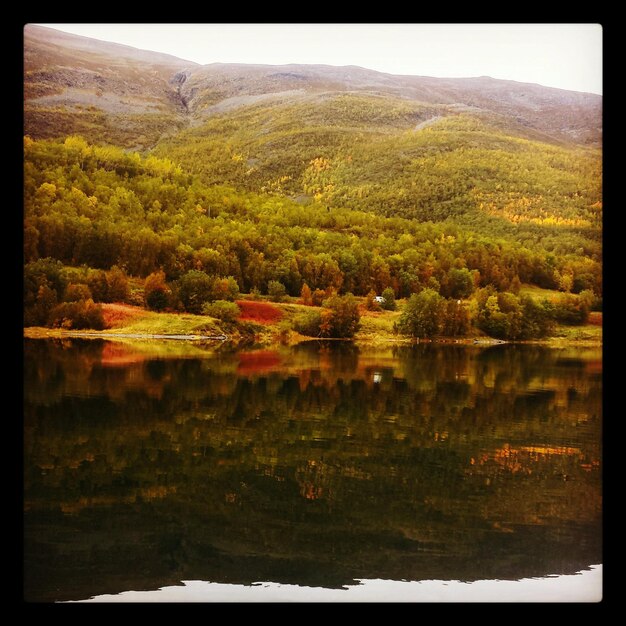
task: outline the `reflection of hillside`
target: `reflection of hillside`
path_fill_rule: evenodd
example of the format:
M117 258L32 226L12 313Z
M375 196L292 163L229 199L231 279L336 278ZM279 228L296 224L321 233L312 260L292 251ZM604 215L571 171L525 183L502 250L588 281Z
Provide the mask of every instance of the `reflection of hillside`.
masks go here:
M356 578L476 578L475 561L481 560L481 576L508 578L570 570L599 561L601 388L599 376L588 371L584 362L563 364L558 352L532 346L505 346L495 350L431 345L385 352L380 359L347 346L306 346L257 358L238 355L135 361L116 367L102 367L102 345L89 343L62 350L45 342L27 342L25 354L25 477L27 589L41 598L60 585L65 598L106 591L77 576L94 568L111 591L188 579L250 582L256 580L338 585ZM145 571L153 571L152 582L146 583Z

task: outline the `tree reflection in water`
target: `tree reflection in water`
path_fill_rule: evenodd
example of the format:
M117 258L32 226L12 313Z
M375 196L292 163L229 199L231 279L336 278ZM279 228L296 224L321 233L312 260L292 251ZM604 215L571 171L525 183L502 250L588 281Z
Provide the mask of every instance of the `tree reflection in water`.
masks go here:
M514 579L575 571L601 561L601 352L593 350L516 346L482 347L432 344L375 351L360 350L351 344L303 344L290 349L242 353L213 352L199 348L86 341L25 341L25 596L33 600L65 600L130 590L153 589L188 579L248 584L259 580L336 588L359 579Z

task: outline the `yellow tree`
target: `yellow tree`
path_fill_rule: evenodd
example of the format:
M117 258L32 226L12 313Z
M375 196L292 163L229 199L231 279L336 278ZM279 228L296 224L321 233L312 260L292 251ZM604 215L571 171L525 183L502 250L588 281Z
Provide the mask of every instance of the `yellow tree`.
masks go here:
M308 283L304 283L302 287L301 293L300 295L301 303L310 307L313 303L312 298L312 294L311 290L307 284Z

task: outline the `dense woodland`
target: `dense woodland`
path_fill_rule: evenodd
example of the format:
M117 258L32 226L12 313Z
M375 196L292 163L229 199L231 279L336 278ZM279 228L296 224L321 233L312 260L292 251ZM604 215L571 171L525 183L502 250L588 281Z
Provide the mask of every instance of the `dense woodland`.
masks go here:
M305 202L314 198L327 207L349 207L382 215L436 222L451 221L494 238L504 237L546 252L600 258L601 198L601 163L599 151L575 146L561 146L527 139L511 119L488 114L453 114L448 107L356 94L334 94L299 103L286 102L249 106L215 116L199 127L193 127L161 140L154 153L172 158L210 184L229 183L246 190L285 193Z
M597 305L602 292L600 242L591 237L578 253L556 254L548 248L555 238L565 250L579 243L567 225L534 224L546 234L536 245L513 241L505 232L490 234L451 222L382 215L383 211L342 207L343 200L331 206L324 197L301 203L282 194L239 190L222 185L207 184L169 159L142 155L109 146L90 145L77 135L61 141L25 141L25 299L27 324L54 324L64 317L64 311L49 314L60 302L128 301L127 277L162 277L162 292L175 295L157 306L202 313L202 300L191 306L179 288L202 272L209 280L207 300L232 300L240 293L282 291L296 297L305 291L362 295L391 288L397 298L406 298L427 288L447 299L466 298L481 291L517 293L522 282L578 294L582 293L586 308ZM585 198L569 208L594 201L590 171ZM491 335L523 339L528 333L513 333L491 328ZM221 280L223 284L216 295L210 295L213 284ZM310 164L324 174L326 165ZM508 310L516 309L521 303L509 303ZM499 308L508 309L500 295Z

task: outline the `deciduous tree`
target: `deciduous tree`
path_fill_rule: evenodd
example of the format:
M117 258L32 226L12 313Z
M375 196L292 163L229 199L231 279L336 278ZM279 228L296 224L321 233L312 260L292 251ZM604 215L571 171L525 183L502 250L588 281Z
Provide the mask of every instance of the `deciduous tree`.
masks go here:
M403 334L418 338L429 338L435 336L440 332L442 325L444 299L434 289L425 289L420 292L411 296L408 301L397 324L399 332Z

